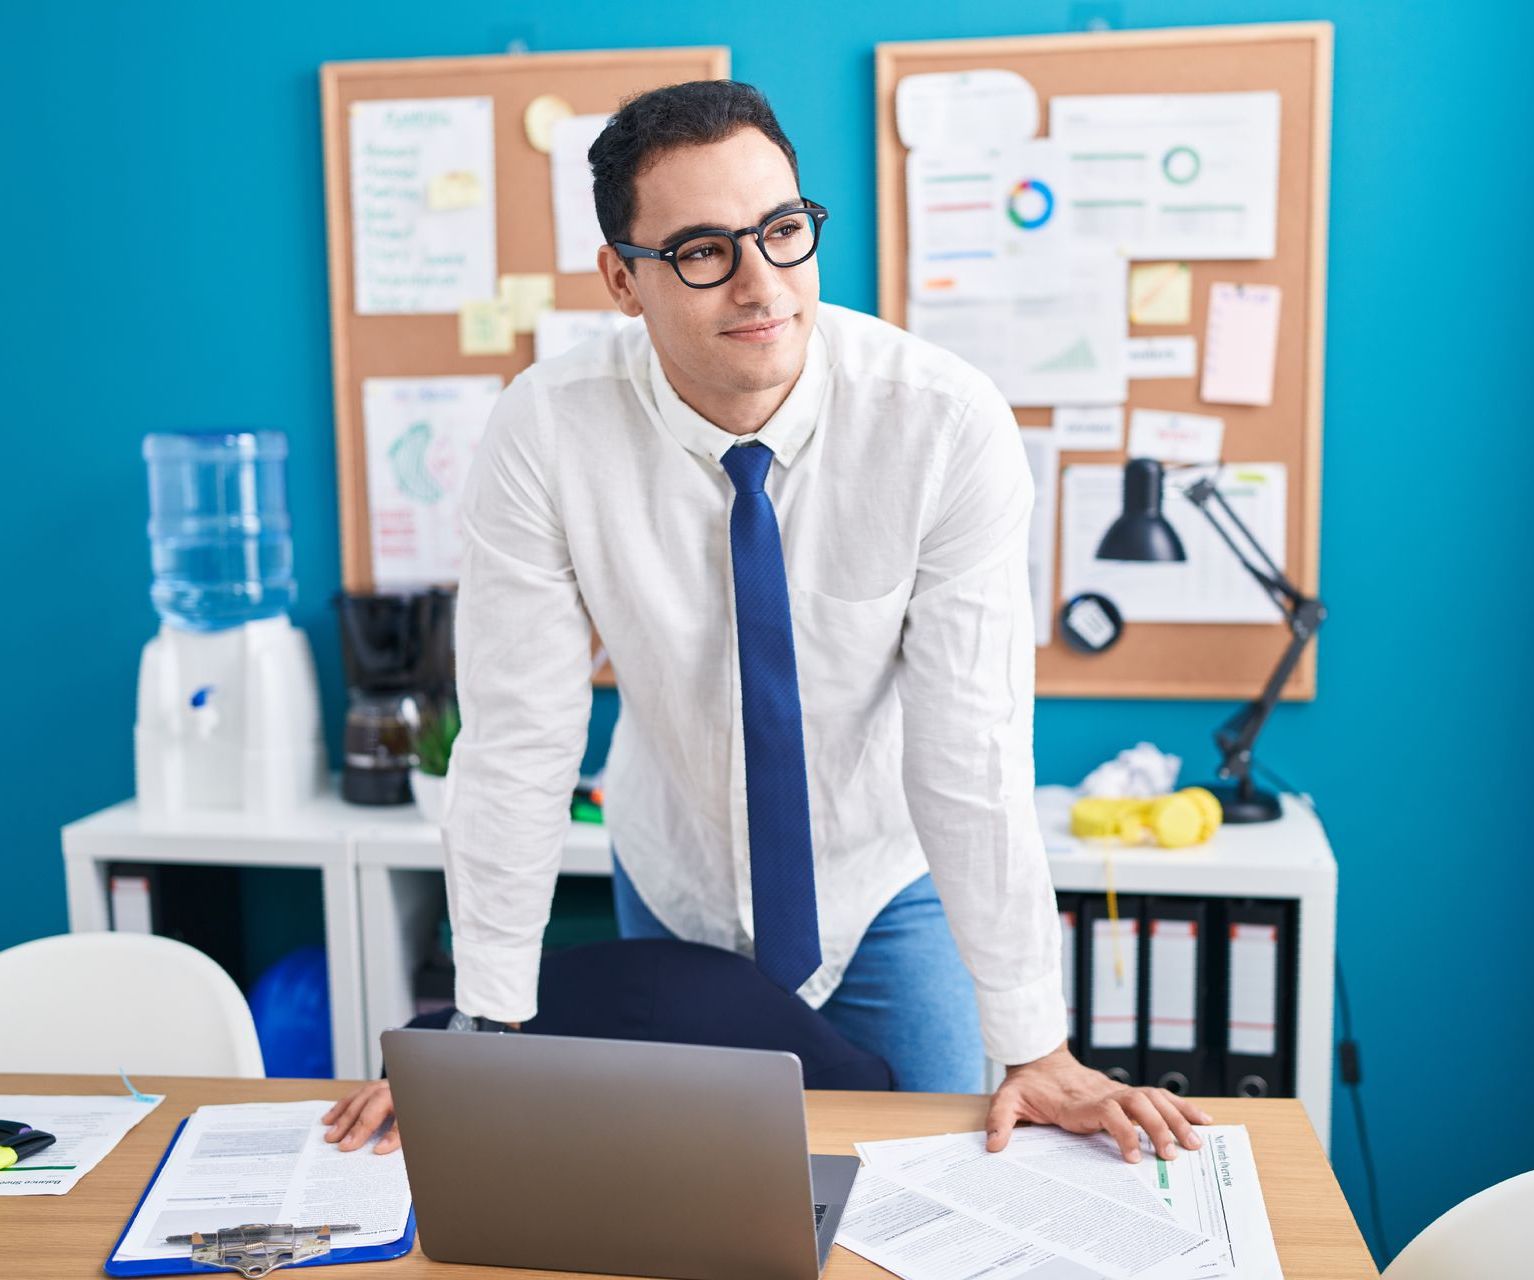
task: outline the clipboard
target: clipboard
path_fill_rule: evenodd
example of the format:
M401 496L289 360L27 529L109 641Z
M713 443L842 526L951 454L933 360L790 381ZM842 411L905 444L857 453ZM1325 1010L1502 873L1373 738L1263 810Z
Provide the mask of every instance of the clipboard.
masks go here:
M103 1267L107 1275L117 1277L135 1277L185 1274L236 1275L234 1271L193 1261L190 1257L116 1261L116 1256L187 1124L188 1116L178 1124L166 1149L128 1218ZM413 1248L416 1231L415 1211L412 1205L403 1234L396 1240L377 1245L333 1248L324 1255L294 1263L282 1270L346 1263L388 1260L402 1256Z

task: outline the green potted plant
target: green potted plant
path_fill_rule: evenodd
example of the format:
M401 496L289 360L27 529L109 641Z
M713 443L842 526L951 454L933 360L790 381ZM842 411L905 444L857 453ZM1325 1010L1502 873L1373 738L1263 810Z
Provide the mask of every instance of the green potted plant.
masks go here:
M446 780L453 743L462 726L456 701L447 698L440 706L423 712L416 740L417 762L411 773L412 792L417 809L426 820L440 825L445 807Z

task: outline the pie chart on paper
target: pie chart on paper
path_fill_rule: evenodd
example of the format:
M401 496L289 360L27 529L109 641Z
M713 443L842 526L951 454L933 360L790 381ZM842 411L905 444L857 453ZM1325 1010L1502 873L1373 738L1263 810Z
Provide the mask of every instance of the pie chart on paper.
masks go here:
M1017 226L1026 231L1038 230L1045 226L1052 218L1055 206L1055 198L1050 186L1038 179L1023 179L1011 189L1006 207L1009 219Z

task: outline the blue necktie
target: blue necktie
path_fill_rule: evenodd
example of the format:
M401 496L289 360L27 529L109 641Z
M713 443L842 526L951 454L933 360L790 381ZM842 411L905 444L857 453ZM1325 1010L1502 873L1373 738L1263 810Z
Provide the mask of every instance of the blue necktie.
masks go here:
M787 991L794 992L821 964L805 755L789 599L779 530L773 506L763 487L774 456L766 445L733 445L720 459L737 492L729 518L741 679L751 877L756 963L763 973Z

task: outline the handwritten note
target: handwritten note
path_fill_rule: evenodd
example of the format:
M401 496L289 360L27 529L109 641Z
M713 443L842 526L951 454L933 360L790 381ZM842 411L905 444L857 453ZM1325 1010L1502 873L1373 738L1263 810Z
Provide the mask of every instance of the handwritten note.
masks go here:
M1200 398L1205 402L1264 406L1272 404L1281 294L1279 286L1215 283L1212 287L1206 337L1206 358Z
M355 310L360 314L456 313L465 302L490 297L495 289L495 207L492 102L489 97L358 101L349 107Z

